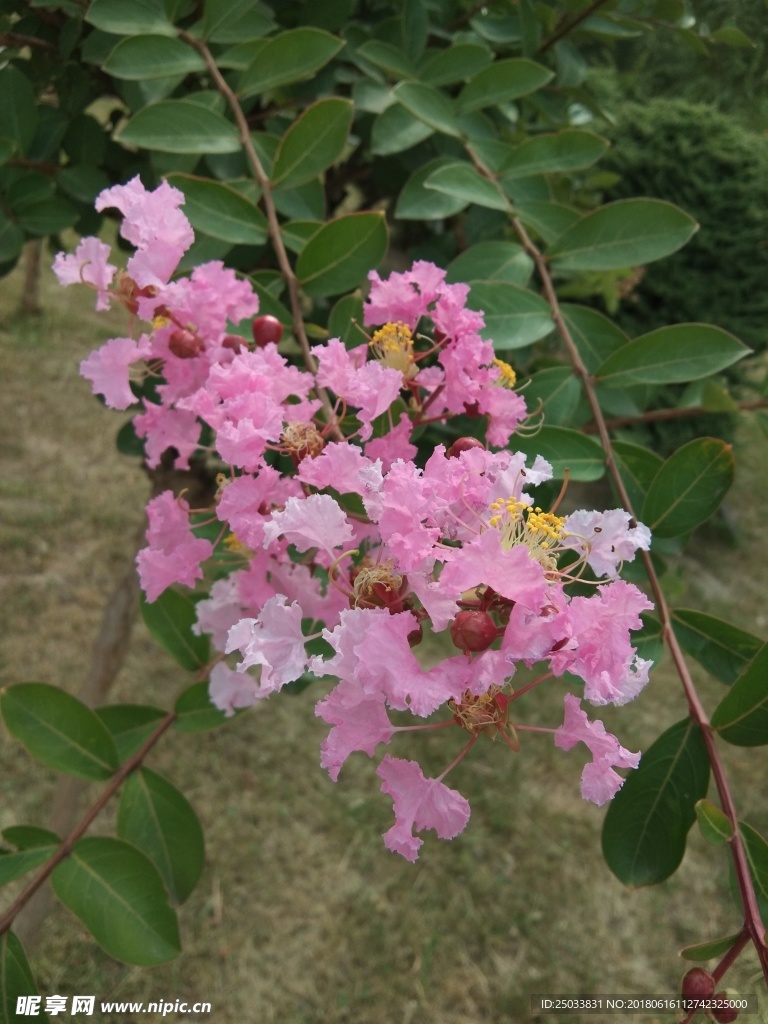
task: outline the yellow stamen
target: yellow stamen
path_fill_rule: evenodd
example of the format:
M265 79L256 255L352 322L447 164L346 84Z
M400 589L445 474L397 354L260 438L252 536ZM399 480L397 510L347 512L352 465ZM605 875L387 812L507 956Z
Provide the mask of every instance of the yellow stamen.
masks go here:
M419 371L414 361L414 349L411 329L401 321L387 324L375 332L369 344L376 356L383 365L400 371L407 380L411 378Z
M513 368L506 362L495 357L492 364L499 368L500 372L496 382L502 386L509 388L514 388L516 383L516 374Z

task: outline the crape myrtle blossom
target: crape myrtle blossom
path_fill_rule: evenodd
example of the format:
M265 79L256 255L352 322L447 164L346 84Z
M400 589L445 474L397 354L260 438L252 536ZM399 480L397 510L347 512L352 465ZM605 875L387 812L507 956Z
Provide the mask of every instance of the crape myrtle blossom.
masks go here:
M371 335L350 347L336 337L313 346L314 372L237 326L259 311L252 285L217 260L173 276L193 237L180 192L165 183L149 192L138 179L103 191L96 206L120 210L123 236L137 248L123 273L116 272L104 242L88 238L53 265L62 284L81 282L96 291L98 309L118 300L130 313L130 330L84 360L80 371L114 409L138 408L133 422L150 468L173 461L179 470L204 457L218 474L216 495L193 519L186 500L166 490L148 504L147 546L137 556L140 580L151 603L175 585L198 588L193 632L210 635L216 655L210 670L210 700L228 716L278 693L297 679L324 678L314 713L329 726L319 762L335 782L348 758L361 753L377 761L381 790L393 800L395 822L383 837L387 848L414 862L423 841L417 833L433 828L444 840L455 837L469 822L469 803L443 780L481 738L501 739L507 756L541 740L534 733L549 732L563 751L583 741L593 757L582 773L582 796L598 805L613 797L639 759L581 709L581 703L625 705L647 685L649 665L630 640L650 602L638 588L617 578L622 564L650 546L650 532L622 510L580 510L563 517L537 506L531 490L553 476L550 464L506 447L528 413L512 368L495 357L482 312L468 306L469 286L446 282L445 271L424 260L386 278L373 271L363 320ZM427 778L416 760L398 756L409 732L437 729L446 740L446 767L437 778ZM565 719L546 728L526 725L526 704L543 684L561 688ZM426 455L413 442L435 421L455 431ZM485 431L485 440L458 438L451 420L469 414ZM536 670L533 682L517 684L522 665ZM420 654L424 637L432 637L430 663Z

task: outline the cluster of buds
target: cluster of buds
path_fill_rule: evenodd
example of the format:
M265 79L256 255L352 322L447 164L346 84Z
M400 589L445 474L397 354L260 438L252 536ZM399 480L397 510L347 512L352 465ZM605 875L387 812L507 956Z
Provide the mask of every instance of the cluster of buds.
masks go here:
M338 680L316 706L316 714L331 726L320 759L334 781L353 751L374 757L401 732L445 726L447 736L463 729L466 742L438 778L426 778L417 762L384 754L377 767L382 791L393 798L395 823L384 836L387 848L415 861L425 828L451 839L468 823L469 804L442 780L482 736L501 738L516 752L524 734L548 732L564 751L582 742L592 756L582 771L582 796L602 805L624 782L617 769L635 768L640 760L580 707L631 701L647 682L650 663L639 657L629 638L650 603L637 587L618 578L621 563L650 545L649 531L621 510L574 512L564 517L536 506L528 490L552 477L551 466L541 457L529 464L509 440L528 415L511 367L496 358L481 313L467 307L468 285L446 283L444 271L425 261L383 280L373 271L363 317L370 339L351 349L336 337L312 348L316 372L294 366L278 349L283 327L274 317L260 315L252 286L216 261L196 267L188 277L171 278L192 237L179 192L165 183L150 193L137 179L102 193L96 207L115 206L124 214L122 233L137 248L121 278L108 261L109 249L96 239L84 239L73 255L59 255L54 266L62 284L84 282L96 290L99 309L121 300L131 313L131 336L111 339L82 364L81 371L111 408L137 407L134 423L151 467L172 447L178 468L186 468L204 437L221 462L218 493L210 512L230 553L231 574L213 582L197 605L197 631L209 633L219 654L210 673L211 700L227 713L257 703L307 673ZM148 546L137 556L140 580L150 602L174 584L199 586L217 546L195 532L186 501L166 491L149 503ZM421 459L412 432L432 422L446 423L469 412L486 420L485 441L463 437ZM548 730L526 724L519 700L547 680L563 690L565 719ZM423 637L445 633L442 662L426 669L417 656ZM535 680L513 688L519 666L540 669ZM307 644L322 636L327 654L311 654Z

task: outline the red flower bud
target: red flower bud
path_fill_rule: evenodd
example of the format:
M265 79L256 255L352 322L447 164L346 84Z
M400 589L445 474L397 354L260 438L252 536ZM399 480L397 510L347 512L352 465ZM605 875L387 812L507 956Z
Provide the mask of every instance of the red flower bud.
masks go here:
M407 639L410 647L416 646L423 640L423 629L421 623L419 622L414 629L407 634Z
M203 350L204 346L203 342L198 336L187 330L180 329L173 332L169 340L169 349L176 356L181 359L188 359L196 357Z
M245 348L247 347L246 339L241 336L232 334L226 334L222 340L221 344L224 348L233 350L237 354Z
M451 636L455 645L463 651L480 652L489 648L496 638L497 634L497 628L495 622L487 612L478 610L474 611L465 610L458 613L450 627Z
M271 343L278 343L283 335L283 327L280 321L275 317L271 315L262 315L253 320L252 329L254 341L257 347L262 348Z
M738 1018L738 1008L725 1006L724 1007L711 1009L710 1012L714 1020L719 1024L730 1024ZM714 994L714 1000L727 1000L728 996L725 991L721 991Z
M469 436L457 439L446 452L446 457L451 458L457 458L462 452L477 448L484 449L484 445L479 439Z
M714 991L715 983L713 976L707 971L702 968L696 967L689 970L685 975L682 982L681 993L684 998L695 999L705 999L711 997Z

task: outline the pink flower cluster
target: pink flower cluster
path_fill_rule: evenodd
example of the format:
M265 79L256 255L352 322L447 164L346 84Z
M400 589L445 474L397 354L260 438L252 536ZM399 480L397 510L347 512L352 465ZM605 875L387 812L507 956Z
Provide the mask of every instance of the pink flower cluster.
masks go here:
M527 412L510 367L496 359L480 313L467 307L468 286L446 283L444 271L425 261L383 280L373 271L364 317L371 341L352 348L333 338L313 348L314 372L293 365L272 343L260 348L229 332L259 309L251 285L215 261L170 280L193 235L180 207L184 196L166 184L150 193L138 179L102 193L96 207L115 206L124 215L122 234L137 247L122 276L107 262L110 250L96 239L84 239L73 255L58 255L54 267L62 285L82 281L96 290L99 309L115 297L149 325L138 337L114 338L83 362L81 371L112 408L136 405L130 374L156 377L153 400L143 397L134 421L152 467L173 447L178 468L187 467L205 429L221 467L220 487L211 511L239 567L214 583L197 606L197 631L209 633L219 654L210 673L211 700L228 714L256 703L308 673L337 680L315 711L330 727L320 759L334 781L353 751L373 757L399 733L422 727L464 731L466 743L438 778L426 778L417 762L384 754L377 769L382 791L393 798L395 823L383 838L387 848L415 861L426 828L449 840L463 830L470 805L442 780L481 736L501 738L516 751L525 732L549 731L563 751L583 742L591 757L582 773L582 795L599 805L612 798L624 782L616 769L635 768L639 760L581 709L581 702L622 705L635 697L647 682L650 663L638 656L629 636L651 604L637 587L618 578L619 565L650 545L649 531L622 511L577 511L565 517L536 508L528 490L552 477L550 465L504 447ZM172 584L196 585L215 546L195 533L186 502L167 492L149 502L148 546L137 556L140 579L151 602ZM466 413L486 419L486 446L472 437L437 446L420 466L412 431ZM548 730L525 724L517 701L548 679L564 690L564 723ZM443 634L443 661L427 669L417 655L427 633ZM536 678L514 689L515 673L535 666ZM570 584L592 581L591 596L571 596ZM322 637L325 654L310 653L308 645ZM568 691L580 679L579 696Z

